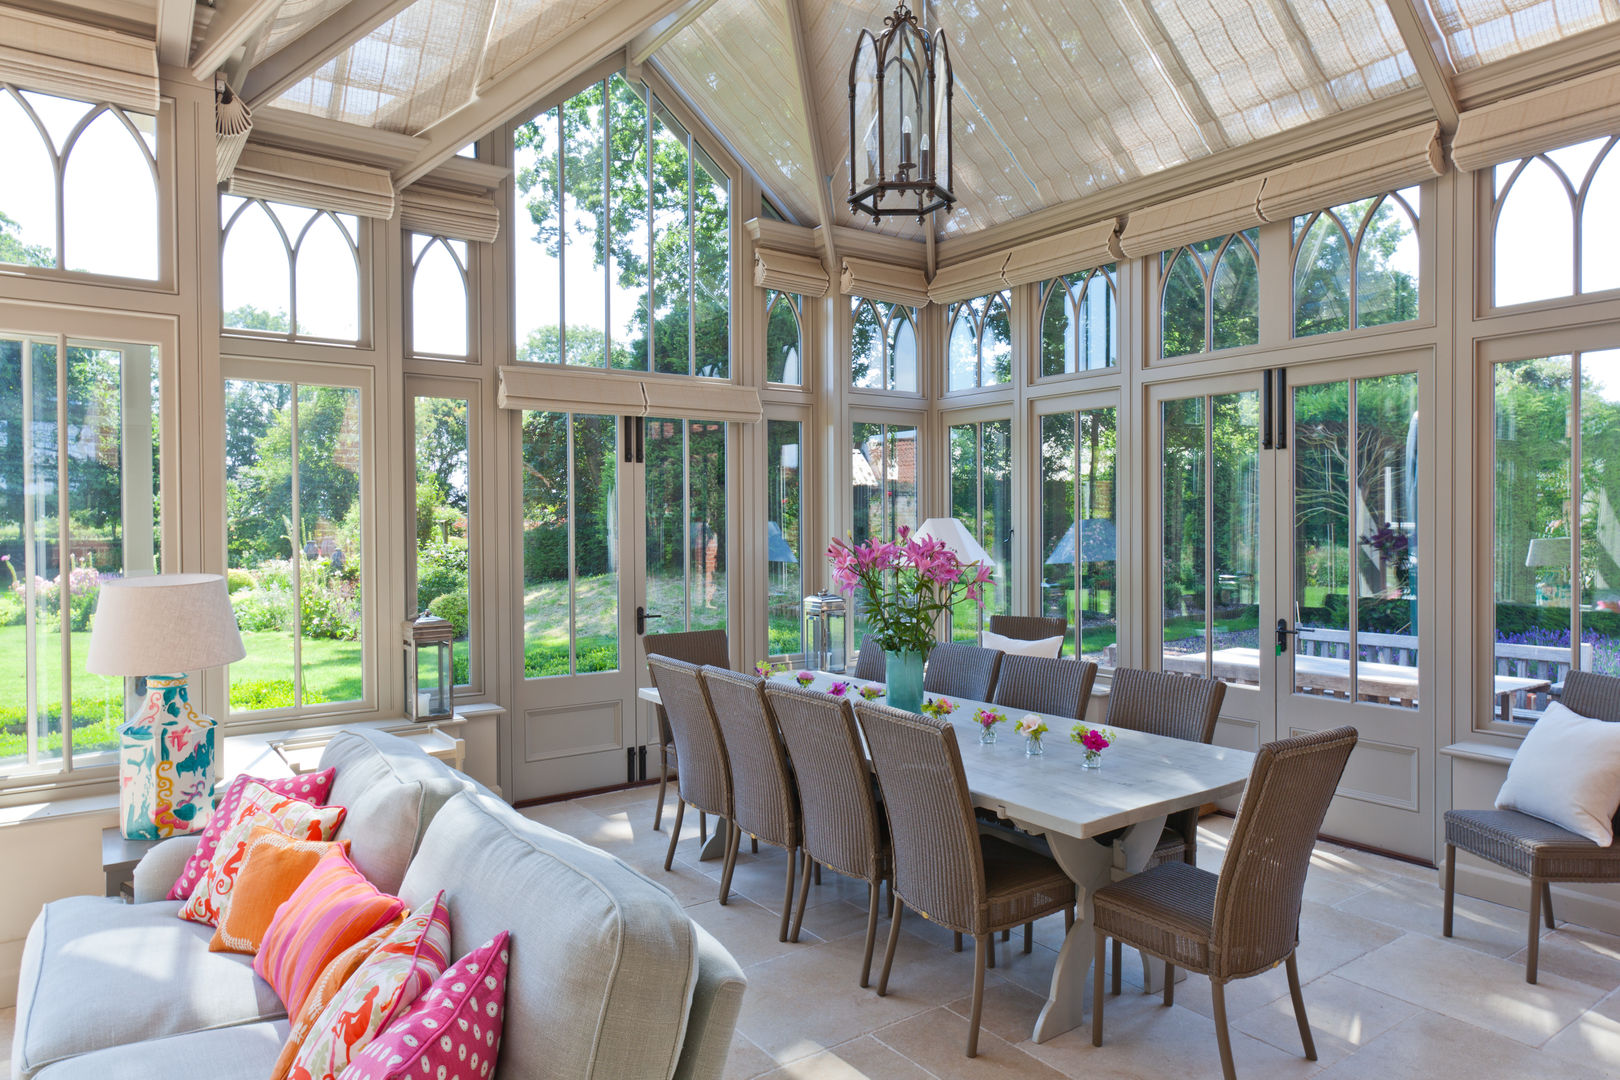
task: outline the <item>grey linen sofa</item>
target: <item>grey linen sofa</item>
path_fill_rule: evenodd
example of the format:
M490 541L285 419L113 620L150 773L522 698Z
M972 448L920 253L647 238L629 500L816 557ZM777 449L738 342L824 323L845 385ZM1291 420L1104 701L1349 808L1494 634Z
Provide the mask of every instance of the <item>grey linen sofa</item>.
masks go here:
M505 1023L497 1075L511 1080L538 1076L603 1080L714 1080L722 1074L746 980L731 954L689 918L670 894L613 856L522 817L486 789L427 755L407 740L376 732L343 732L329 743L320 765L337 767L331 802L350 808L338 837L350 839L353 861L381 890L398 893L413 908L445 889L451 913L453 955L463 954L503 930L512 932ZM84 895L47 903L29 931L21 964L12 1059L12 1080L262 1080L269 1075L290 1026L281 1002L243 955L208 951L213 928L176 918L180 902L162 900L197 841L178 837L150 850L135 871L135 903Z

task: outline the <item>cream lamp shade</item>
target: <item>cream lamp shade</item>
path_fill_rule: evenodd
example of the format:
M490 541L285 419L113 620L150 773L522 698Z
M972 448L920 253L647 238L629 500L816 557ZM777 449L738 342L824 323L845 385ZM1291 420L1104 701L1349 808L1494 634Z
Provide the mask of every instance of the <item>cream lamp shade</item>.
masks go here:
M1571 559L1571 540L1569 536L1534 538L1530 540L1525 566L1530 568L1543 567L1568 567Z
M246 655L223 576L209 574L168 574L110 581L101 584L85 668L95 675L132 677L185 673L219 666L242 659Z
M961 521L953 517L928 519L914 532L916 537L941 541L962 563L976 563L994 568L996 564Z

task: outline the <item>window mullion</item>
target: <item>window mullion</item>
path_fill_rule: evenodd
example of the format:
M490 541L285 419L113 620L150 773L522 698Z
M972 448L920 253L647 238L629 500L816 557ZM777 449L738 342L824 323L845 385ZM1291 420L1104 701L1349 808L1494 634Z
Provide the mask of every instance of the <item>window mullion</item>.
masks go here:
M1568 603L1571 662L1571 670L1579 669L1582 637L1580 597L1581 593L1582 491L1582 424L1584 380L1583 376L1584 354L1577 351L1572 355L1571 378L1571 467L1570 584Z
M25 721L28 766L37 767L39 758L38 719L38 663L36 633L38 629L36 613L38 568L35 541L35 498L31 493L37 490L33 474L34 451L33 374L35 342L25 337L23 344L21 383L22 389L22 464L24 568Z
M299 384L292 381L289 385L290 397L290 438L292 462L290 492L292 534L289 538L292 565L294 617L293 622L293 701L295 708L303 705L303 676L301 658L303 630L302 580L303 564L300 480L300 461L301 457L299 407Z
M576 601L577 581L576 538L578 527L576 504L575 429L577 418L574 413L567 413L564 419L567 524L566 531L568 558L568 670L571 675L577 673L577 644Z
M566 215L567 153L564 118L566 103L557 108L557 181L556 190L558 221L558 313L558 353L560 362L566 365L569 361L566 270L568 263L567 250L569 241Z
M57 527L59 549L58 560L58 616L61 664L60 680L61 690L59 721L62 743L61 770L66 773L72 770L72 750L71 563L69 524L67 377L68 356L65 335L58 334L56 342L57 444Z

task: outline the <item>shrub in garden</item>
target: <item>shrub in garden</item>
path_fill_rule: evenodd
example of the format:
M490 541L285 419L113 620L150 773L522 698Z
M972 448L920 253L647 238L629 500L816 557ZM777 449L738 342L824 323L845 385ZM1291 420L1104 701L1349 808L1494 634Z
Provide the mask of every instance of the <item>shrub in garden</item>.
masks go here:
M455 638L459 640L467 637L469 632L469 603L467 595L464 591L443 593L432 601L427 610L433 615L445 619L451 623Z
M469 554L464 544L453 540L449 544L441 542L430 543L418 549L417 567L418 610L431 610L431 605L438 597L465 588L469 569Z
M227 571L227 582L228 592L233 595L238 592L247 589L255 588L255 581L253 575L246 569L234 568Z
M293 622L293 612L290 588L262 585L258 588L233 596L232 601L239 628L244 631L277 631L290 630Z

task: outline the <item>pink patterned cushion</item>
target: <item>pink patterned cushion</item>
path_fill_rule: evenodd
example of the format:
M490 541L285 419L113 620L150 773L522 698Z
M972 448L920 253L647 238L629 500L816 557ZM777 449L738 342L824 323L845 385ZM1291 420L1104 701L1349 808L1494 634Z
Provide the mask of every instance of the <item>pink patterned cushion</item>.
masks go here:
M439 978L449 963L450 933L448 910L441 891L432 902L419 908L372 952L342 987L316 1021L295 1058L290 1074L291 1078L335 1078L386 1027Z
M458 961L357 1056L341 1074L340 1080L415 1080L442 1076L478 1080L493 1073L501 1038L508 963L508 932L504 932Z
M200 841L166 898L172 900L184 900L189 898L211 862L221 835L233 817L246 784L253 779L278 794L292 796L319 806L326 805L335 775L335 769L329 768L317 772L289 778L263 779L241 775L232 780L201 834Z

